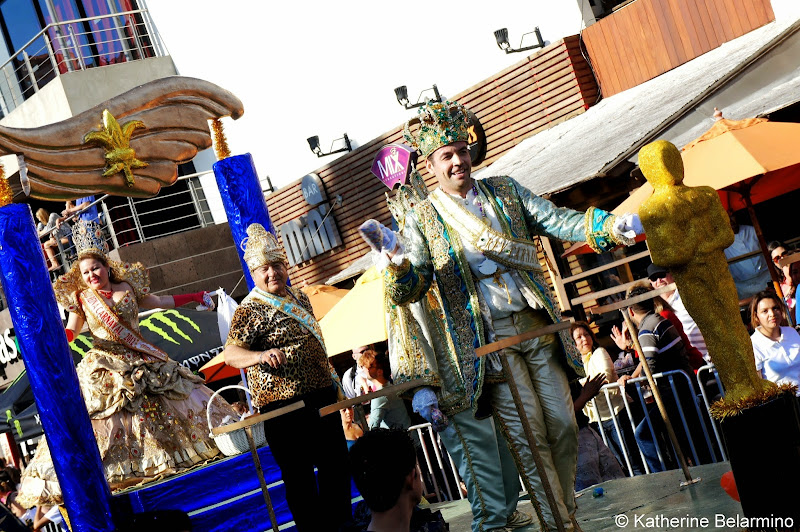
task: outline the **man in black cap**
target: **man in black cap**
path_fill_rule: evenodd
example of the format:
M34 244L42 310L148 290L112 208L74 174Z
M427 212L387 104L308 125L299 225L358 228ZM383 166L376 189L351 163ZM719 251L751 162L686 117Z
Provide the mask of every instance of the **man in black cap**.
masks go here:
M696 347L707 361L709 361L708 352L703 335L693 319L689 314L684 305L676 288L663 294L664 298L672 308L683 326L684 331L692 346ZM674 279L667 269L651 263L647 269L648 278L654 290L674 283Z

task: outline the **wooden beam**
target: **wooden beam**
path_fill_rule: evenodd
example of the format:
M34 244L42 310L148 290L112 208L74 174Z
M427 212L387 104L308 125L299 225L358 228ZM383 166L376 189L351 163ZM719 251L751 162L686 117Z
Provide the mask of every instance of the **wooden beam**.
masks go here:
M623 300L610 304L598 307L594 311L595 314L602 314L623 308L625 308L637 303L648 300L668 292L676 290L677 288L675 284L671 282L671 284L649 291L648 293L639 295L632 298Z
M546 262L547 262L549 274L562 312L572 308L569 304L569 298L565 290L564 281L561 276L555 257L550 240L546 237L540 236Z
M377 391L362 395L352 399L347 399L322 408L319 411L320 416L322 417L346 408L370 401L373 399L394 394L398 394L404 391L414 388L428 385L427 381L423 379L417 379L403 383L385 387Z
M481 357L491 353L520 343L524 341L561 331L572 326L572 320L566 320L559 323L551 324L541 328L503 339L477 348L475 352L477 357Z
M582 272L563 279L563 283L573 282L607 270L648 256L650 255L649 251L644 251L635 254L595 268L588 270Z

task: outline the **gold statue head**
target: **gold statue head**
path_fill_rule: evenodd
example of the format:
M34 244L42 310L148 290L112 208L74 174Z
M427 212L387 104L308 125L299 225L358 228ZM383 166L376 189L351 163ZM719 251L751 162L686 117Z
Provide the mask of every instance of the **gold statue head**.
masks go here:
M683 183L684 171L682 159L680 152L674 144L664 140L659 140L645 146L640 150L638 158L641 171L649 183L656 189L665 185L678 185Z

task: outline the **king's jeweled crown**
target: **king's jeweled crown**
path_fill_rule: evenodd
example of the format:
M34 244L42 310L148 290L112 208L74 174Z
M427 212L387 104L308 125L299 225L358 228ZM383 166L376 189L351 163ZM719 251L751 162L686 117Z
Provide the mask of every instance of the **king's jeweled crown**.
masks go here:
M108 248L101 227L98 223L89 221L80 220L74 225L72 233L74 242L79 260L89 256L105 256L108 251Z
M468 142L469 137L468 124L469 120L467 109L459 103L447 101L441 103L429 101L419 108L418 116L408 121L404 128L404 138L415 148L419 150L423 158L427 157L440 147L460 141ZM416 133L412 135L411 126L418 122L420 126Z
M261 224L253 223L247 227L246 231L248 236L242 243L244 250L244 259L251 272L256 269L264 265L279 262L286 264L288 263L285 251L273 234L267 231Z

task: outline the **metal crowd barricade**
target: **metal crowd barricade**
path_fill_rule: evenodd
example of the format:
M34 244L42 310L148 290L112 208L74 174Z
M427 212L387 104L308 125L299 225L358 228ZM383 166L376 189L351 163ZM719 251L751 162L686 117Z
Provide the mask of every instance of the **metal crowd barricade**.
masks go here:
M691 453L696 465L700 463L696 446L699 442L693 440L683 405L678 396L678 390L675 384L675 378L685 379L692 396L692 403L707 447L713 463L719 461L717 453L711 440L706 425L706 418L702 413L697 401L697 394L691 379L685 372L678 370L673 370L652 375L657 383L661 379L667 379L675 402L681 423L690 446ZM643 411L645 421L655 447L661 466L665 468L664 457L656 435L653 423L650 418L649 410L642 384L647 384L646 376L631 379L627 382L636 386L636 394ZM632 476L634 475L626 439L616 414L613 409L609 392L615 388L620 389L619 383L611 383L603 386L601 390L604 394L611 416L628 472ZM632 432L636 429L630 405L626 400L624 404ZM726 460L718 430L712 420L712 425L722 456L722 460ZM599 431L604 442L608 446L608 437L601 423L599 423ZM651 473L641 450L637 447L645 472ZM704 387L700 385L701 393L703 397L707 415L709 405ZM597 398L593 398L591 403L593 408L597 409ZM713 366L706 366L703 368L713 368Z
M454 462L447 451L444 447L438 435L432 428L430 422L409 427L408 431L416 433L420 442L425 460L428 473L439 501L464 499L459 483L461 480L459 476ZM440 475L440 477L443 481L446 494L446 499L437 479L437 475L431 459L431 450L427 449L430 441ZM450 471L455 482L455 489L453 490L450 484L450 480L443 461L443 455L446 457L450 467ZM453 496L454 491L457 495L457 499Z
M724 389L718 373L713 363L710 363L698 369L696 377L705 407L711 420L711 425L717 441L723 461L727 461L727 456L725 450L725 446L720 434L718 423L710 414L710 403L707 391L701 376L706 372L713 376L716 382L719 392L723 398L725 395Z

